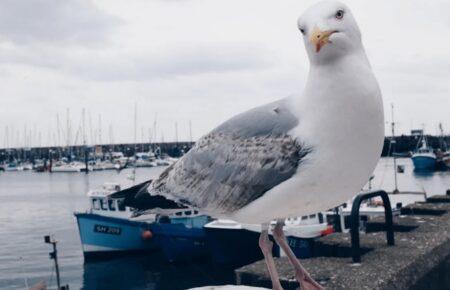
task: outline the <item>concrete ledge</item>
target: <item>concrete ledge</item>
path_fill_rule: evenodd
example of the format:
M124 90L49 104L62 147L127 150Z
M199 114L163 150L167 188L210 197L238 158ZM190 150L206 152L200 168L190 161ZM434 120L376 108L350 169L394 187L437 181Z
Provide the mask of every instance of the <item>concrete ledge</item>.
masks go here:
M320 238L316 249L322 256L301 260L304 266L316 280L320 282L327 289L378 289L388 290L425 289L429 290L450 289L450 202L438 203L436 198L432 203L421 203L408 206L407 215L395 218L395 246L387 246L385 232L378 231L375 225L381 225L382 219L378 219L370 222L368 227L373 226L373 232L361 236L361 246L364 250L361 264L352 264L350 256L350 235L339 233ZM236 282L240 284L270 288L271 284L264 261L259 261L236 270ZM276 263L283 286L286 290L299 288L291 268L286 258L276 258Z

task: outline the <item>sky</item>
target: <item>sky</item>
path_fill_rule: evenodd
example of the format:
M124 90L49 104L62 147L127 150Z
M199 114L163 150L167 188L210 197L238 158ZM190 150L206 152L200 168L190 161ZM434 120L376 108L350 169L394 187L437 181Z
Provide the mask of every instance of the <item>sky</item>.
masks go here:
M65 0L1 0L0 5L0 147L81 144L84 134L88 144L151 141L194 141L222 122L240 112L302 91L309 66L301 35L295 22L305 9L317 1L309 0L270 1L266 0ZM394 104L398 133L408 133L411 129L424 127L427 133L436 134L438 123L442 122L446 133L450 133L450 41L448 37L450 1L444 0L429 1L415 0L392 1L388 0L370 1L346 0L362 31L364 45L383 94L386 118L390 120L390 105ZM386 133L391 131L386 123Z

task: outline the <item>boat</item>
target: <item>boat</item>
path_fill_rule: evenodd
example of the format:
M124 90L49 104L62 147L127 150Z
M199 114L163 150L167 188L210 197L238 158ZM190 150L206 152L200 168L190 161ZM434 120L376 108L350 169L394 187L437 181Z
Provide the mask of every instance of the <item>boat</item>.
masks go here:
M136 153L135 167L154 167L159 165L155 162L155 154L152 152L138 152L140 153Z
M207 252L203 227L207 223L211 221L209 217L198 213L198 211L191 209L180 209L171 211L168 215L150 212L137 215L133 213L135 208L128 206L126 200L132 198L150 183L150 180L122 190L120 184L110 183L105 183L101 189L89 191L87 194L90 200L90 209L86 212L74 212L77 221L84 258L102 257L133 252L143 252L162 251L167 261L172 262L189 259L194 259L206 256Z
M167 159L161 159L159 158L155 160L157 166L168 166L172 164L174 162L172 162Z
M105 183L100 189L92 190L87 193L90 203L90 209L85 212L78 212L74 213L77 221L82 248L85 258L97 257L109 255L115 253L125 252L154 250L157 248L155 244L151 239L150 228L150 223L148 221L131 221L132 209L124 205L123 200L109 198L108 196L113 193L119 192L121 188L119 184L111 183ZM151 223L155 219L150 218Z
M86 165L81 162L76 161L68 163L59 162L53 166L52 165L51 172L60 172L64 173L77 172L85 172L86 170ZM92 166L88 164L88 170L92 172Z
M412 158L411 156L414 166L415 170L420 171L422 171L435 170L437 162L437 158L435 153L434 153L432 148L428 146L427 142L426 137L422 135L418 143L418 147L420 145L417 150L413 153Z
M234 267L238 267L262 259L263 257L258 244L262 226L254 224L242 224L232 220L222 219L218 219L209 223L204 226L206 237L211 258L214 263L230 265ZM333 233L334 229L325 219L324 213L319 213L298 217L288 218L284 220L285 224L283 228L289 245L293 251L297 258L308 258L314 255L313 250L316 238ZM282 256L284 255L276 244L272 252L276 256ZM274 226L277 223L273 220L270 225Z
M209 253L211 260L220 265L230 265L234 267L238 267L259 260L263 258L262 253L258 245L258 242L261 230L261 225L255 225L241 224L231 220L223 219L217 219L205 225L204 229L206 236L206 242L208 246Z
M4 167L4 171L10 171L8 172L17 171L22 171L23 169L24 168L20 166L15 162L11 162L9 163Z
M426 202L426 192L401 192L397 190L392 193L388 193L388 197L391 205L392 215L395 216L400 216L402 207L418 202ZM385 217L385 211L381 197L376 197L361 203L359 212L360 218L360 230L365 232L367 221L377 217ZM338 219L336 228L340 231L345 232L349 232L350 219L352 208L354 198L337 208L337 213L329 211L326 215L330 216L335 215Z
M29 163L30 162L25 162L27 163L24 163L21 165L24 171L25 170L33 170L33 164Z
M444 153L442 157L442 162L444 165L446 169L450 169L450 151L448 151Z
M206 234L203 227L213 219L208 216L204 215L193 209L186 209L184 210L179 210L169 215L157 216L155 221L152 225L151 229L154 236L154 240L161 250L165 258L169 262L183 262L200 259L206 259L210 256L206 241Z
M92 162L91 166L93 171L112 170L116 169L116 164L108 160L100 161L102 160L97 160L93 162Z

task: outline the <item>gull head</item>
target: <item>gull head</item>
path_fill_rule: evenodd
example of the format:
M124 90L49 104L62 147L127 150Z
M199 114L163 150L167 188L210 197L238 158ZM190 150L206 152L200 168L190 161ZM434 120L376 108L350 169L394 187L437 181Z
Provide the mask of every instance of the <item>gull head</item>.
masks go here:
M316 4L306 10L298 20L298 27L303 36L305 45L309 58L312 63L321 63L325 61L330 61L338 59L362 48L361 38L361 34L357 24L349 8L343 3L336 1L324 1Z

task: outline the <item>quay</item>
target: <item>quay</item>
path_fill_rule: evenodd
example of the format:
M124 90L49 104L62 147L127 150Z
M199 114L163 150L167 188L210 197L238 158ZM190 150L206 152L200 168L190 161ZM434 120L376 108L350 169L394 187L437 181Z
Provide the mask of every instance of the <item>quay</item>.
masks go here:
M315 280L322 284L325 289L339 289L416 290L433 290L450 289L450 190L446 195L429 197L426 202L412 204L403 208L400 216L394 218L395 246L388 246L386 242L386 234L384 230L384 217L371 220L367 225L367 234L360 235L360 241L362 257L361 263L352 263L350 233L337 233L320 238L314 250L316 253L315 257L301 260L303 265ZM262 260L235 270L236 284L271 288L271 282L264 261ZM282 285L286 290L295 289L299 287L293 275L293 271L286 257L275 258L276 264Z
M83 160L86 152L90 155L97 155L101 156L109 154L111 152L122 152L127 157L133 156L138 152L159 151L160 154L166 154L173 157L178 157L189 150L193 146L194 142L163 142L161 143L137 143L115 144L106 144L90 146L76 145L61 147L60 146L21 148L6 148L0 149L0 163L3 162L15 160L26 160L43 159L58 158L66 156L70 156L75 159Z
M49 158L50 154L66 156L69 152L77 158L83 158L86 150L93 153L97 151L104 153L114 151L122 152L127 156L132 156L136 152L142 152L155 151L155 148L159 148L160 151L174 157L178 157L189 150L193 146L194 142L170 142L148 143L132 143L91 145L86 147L82 145L59 146L39 147L2 148L0 148L0 162L5 161L8 157L12 159L20 159ZM394 137L396 145L396 152L405 156L416 149L419 135L402 135ZM435 136L427 135L427 140L432 148L440 148L443 142L450 145L450 136ZM391 156L390 147L391 138L386 136L381 157Z

